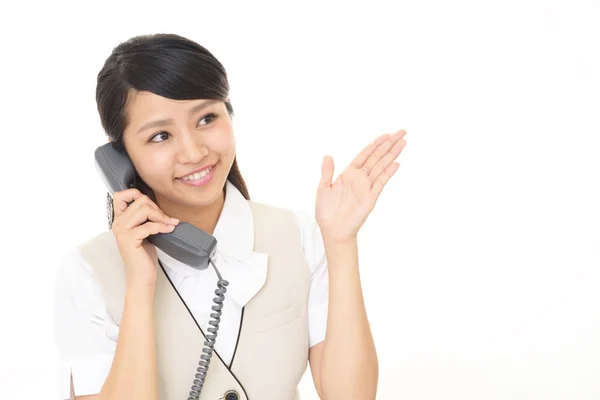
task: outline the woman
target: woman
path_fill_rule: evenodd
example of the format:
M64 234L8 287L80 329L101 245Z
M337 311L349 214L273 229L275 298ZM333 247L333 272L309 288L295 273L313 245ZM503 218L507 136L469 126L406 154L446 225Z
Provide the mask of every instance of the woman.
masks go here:
M332 182L334 167L332 157L323 157L321 180L317 186L314 220L300 213L252 202L236 161L229 88L225 69L211 53L196 43L174 34L136 36L115 48L98 75L96 98L102 125L112 143L127 152L139 176L141 186L116 192L110 204L114 210L111 230L78 246L65 260L57 275L56 300L56 338L63 362L63 398L88 399L178 399L191 398L222 399L282 400L298 398L297 385L309 363L318 396L324 399L375 399L378 376L378 361L363 302L358 269L357 234L389 179L398 171L397 158L405 145L404 131L378 137ZM180 221L189 223L217 238L215 265L228 283L214 351L204 383L198 363L206 337L217 279L213 268L198 270L185 265L144 240L151 234L171 232Z

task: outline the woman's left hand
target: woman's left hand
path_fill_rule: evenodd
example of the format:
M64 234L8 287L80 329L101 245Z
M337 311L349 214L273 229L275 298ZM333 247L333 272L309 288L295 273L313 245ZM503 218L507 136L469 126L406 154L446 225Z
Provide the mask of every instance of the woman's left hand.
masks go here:
M342 243L356 239L359 230L372 210L385 185L398 169L399 163L395 161L407 143L403 138L407 131L401 130L392 135L387 134L381 136L362 150L346 169L337 178L333 184L334 164L331 156L325 156L323 160L321 180L317 192L315 210L315 216L325 242Z

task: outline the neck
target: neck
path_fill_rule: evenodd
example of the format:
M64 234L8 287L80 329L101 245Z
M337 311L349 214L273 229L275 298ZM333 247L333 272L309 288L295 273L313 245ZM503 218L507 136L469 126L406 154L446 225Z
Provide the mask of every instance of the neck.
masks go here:
M167 216L177 218L182 222L186 222L212 235L213 234L224 204L225 196L225 189L223 189L215 201L205 206L199 207L187 207L180 204L176 204L164 199L161 201L157 198L157 204L159 207Z

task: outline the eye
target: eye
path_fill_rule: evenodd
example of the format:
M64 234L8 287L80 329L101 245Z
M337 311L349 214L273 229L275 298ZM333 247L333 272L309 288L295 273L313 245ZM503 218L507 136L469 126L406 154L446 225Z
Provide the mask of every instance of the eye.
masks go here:
M150 138L149 142L161 142L167 139L170 134L168 132L164 131L160 131ZM160 140L154 140L158 138L162 139Z
M156 142L154 143L165 141L170 135L171 134L165 131L161 131L153 135L149 140L149 142ZM208 118L209 122L199 125L208 125L218 118L218 115L214 113L209 113L201 118L200 121L207 120Z
M209 113L200 119L200 121L207 119L207 118L211 120L211 122L217 119L218 115L214 113ZM211 123L209 122L205 124L203 125L207 125Z

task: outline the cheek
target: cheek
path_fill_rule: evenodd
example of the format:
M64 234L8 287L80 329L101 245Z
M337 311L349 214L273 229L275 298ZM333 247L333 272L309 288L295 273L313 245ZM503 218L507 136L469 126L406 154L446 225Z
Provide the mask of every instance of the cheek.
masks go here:
M235 151L235 142L232 132L224 133L215 136L211 142L207 144L211 152L218 153L221 158L232 158Z
M145 154L139 158L144 161L138 166L136 168L141 178L150 186L160 187L160 182L167 180L171 181L172 171L172 163L170 160L168 155L158 152Z

